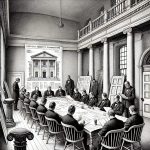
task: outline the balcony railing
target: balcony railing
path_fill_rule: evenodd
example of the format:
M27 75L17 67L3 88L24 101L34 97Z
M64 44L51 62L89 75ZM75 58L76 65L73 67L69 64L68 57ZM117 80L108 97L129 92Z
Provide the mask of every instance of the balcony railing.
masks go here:
M105 14L103 14L94 20L93 21L89 21L89 24L81 29L81 30L78 31L78 39L82 38L83 37L94 30L98 28L102 25L111 20L117 16L123 13L127 10L131 8L132 7L133 7L142 1L145 1L143 0L123 0L120 2L119 3L108 10L103 13Z

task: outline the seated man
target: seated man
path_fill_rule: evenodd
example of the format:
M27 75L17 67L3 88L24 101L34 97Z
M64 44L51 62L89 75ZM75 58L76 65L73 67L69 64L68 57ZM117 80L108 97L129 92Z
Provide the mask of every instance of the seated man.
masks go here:
M89 102L89 98L88 93L87 95L85 88L82 92L81 102L85 103L83 104L88 104Z
M97 105L97 98L93 95L92 91L89 95L90 99L89 97L89 101L88 105L92 107Z
M55 96L57 97L66 96L66 94L64 90L63 90L61 86L59 86L59 88L56 92Z
M74 119L73 115L75 112L75 106L74 105L70 105L68 109L68 114L62 117L62 122L65 124L72 125L73 126L79 131L83 130L84 126L84 123L79 124L77 120L75 119Z
M76 101L81 101L81 93L77 90L79 89L75 88L74 91L73 97L72 98Z
M132 126L135 125L138 125L144 123L143 118L139 115L135 106L133 105L132 104L129 108L129 111L131 115L132 116L128 118L124 126L126 131L127 130Z
M39 87L36 86L34 91L32 91L31 95L31 99L35 93L38 97L42 97L41 91L39 91Z
M47 101L48 100L44 97L42 97L40 105L37 107L37 112L46 113L47 111L47 107L46 109L45 105Z
M97 107L101 108L100 109L100 110L105 111L104 108L105 107L110 107L110 99L109 101L108 97L106 93L102 93L102 100L98 103Z
M34 94L32 99L31 100L30 105L29 106L34 108L37 109L38 105L37 101L36 103L38 96L35 94Z
M59 115L60 114L58 114L54 111L56 104L55 102L50 102L49 106L49 110L47 111L45 115L46 117L54 119L60 124L62 119L61 118Z
M24 103L30 104L31 100L29 99L30 93L28 92L26 92L25 95Z
M26 90L24 86L23 86L20 91L19 99L20 98L22 100L26 99L25 98Z
M115 113L116 114L121 116L123 114L124 110L124 106L122 102L120 102L120 96L118 95L115 96L115 101L111 106L111 107L114 111Z
M47 90L45 91L43 96L47 98L48 97L53 97L54 95L54 91L51 90L51 86L48 86Z
M108 131L115 130L119 129L124 128L124 124L123 121L119 120L115 117L115 113L114 110L110 109L108 112L108 117L109 115L110 120L106 122L98 134L102 137L102 136L106 136L105 135Z

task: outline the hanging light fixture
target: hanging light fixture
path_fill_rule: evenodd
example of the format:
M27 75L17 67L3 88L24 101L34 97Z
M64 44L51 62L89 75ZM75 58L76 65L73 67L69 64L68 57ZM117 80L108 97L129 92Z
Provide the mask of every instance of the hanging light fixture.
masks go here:
M60 0L60 14L59 23L59 27L62 28L64 27L64 25L62 21L62 0Z

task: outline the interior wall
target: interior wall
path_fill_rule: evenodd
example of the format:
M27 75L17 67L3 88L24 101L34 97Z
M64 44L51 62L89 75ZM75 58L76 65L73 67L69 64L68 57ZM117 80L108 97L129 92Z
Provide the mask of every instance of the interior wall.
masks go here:
M84 51L83 49L82 56L82 65L83 63L82 70L82 75L85 76L89 75L89 51L90 50L86 49Z
M59 22L59 18L51 16L38 14L28 13L11 13L10 16L10 33L19 35L35 37L42 37L52 39L68 39L72 40L77 39L77 31L79 28L79 23L74 21L68 20L63 20L64 26L63 28L59 28L58 26Z

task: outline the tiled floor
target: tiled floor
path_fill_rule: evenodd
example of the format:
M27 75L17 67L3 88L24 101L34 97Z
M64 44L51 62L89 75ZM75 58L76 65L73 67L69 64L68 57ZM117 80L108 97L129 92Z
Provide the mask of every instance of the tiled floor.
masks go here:
M44 140L42 140L42 130L38 136L36 131L35 133L35 125L33 129L30 128L30 124L31 123L27 124L27 121L23 119L23 118L18 111L15 111L14 114L14 119L16 123L16 127L19 128L21 127L29 129L34 135L34 139L30 141L28 141L27 146L27 150L53 150L54 140L52 139L50 139L48 144L46 144L46 135ZM144 118L145 124L142 134L142 144L143 150L150 150L150 119L146 118ZM13 146L13 142L8 142L7 146L6 144L5 144L3 136L0 133L0 150L14 150ZM64 145L64 141L60 142L56 145L56 150L63 150ZM65 150L72 150L72 147L69 147ZM1 129L0 132L1 133L2 133Z

